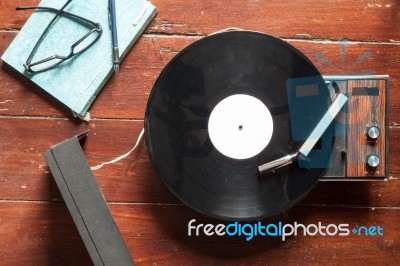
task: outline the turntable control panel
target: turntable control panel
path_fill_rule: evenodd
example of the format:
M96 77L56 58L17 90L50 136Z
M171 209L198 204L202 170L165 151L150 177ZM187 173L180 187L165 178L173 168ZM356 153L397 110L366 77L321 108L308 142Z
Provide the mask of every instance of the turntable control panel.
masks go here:
M389 78L386 74L378 76L323 76L330 90L338 89L346 94L349 98L347 105L336 118L336 133L332 158L332 167L328 168L321 180L384 180L387 178L388 150L387 133L388 135L388 100Z

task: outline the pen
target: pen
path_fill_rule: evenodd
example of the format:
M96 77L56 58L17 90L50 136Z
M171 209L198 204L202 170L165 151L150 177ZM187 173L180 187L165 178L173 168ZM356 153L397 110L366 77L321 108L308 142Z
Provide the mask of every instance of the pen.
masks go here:
M114 70L116 75L119 73L119 63L120 65L119 59L119 55L118 38L117 34L116 15L116 11L115 0L109 0L109 17L112 36L112 42Z

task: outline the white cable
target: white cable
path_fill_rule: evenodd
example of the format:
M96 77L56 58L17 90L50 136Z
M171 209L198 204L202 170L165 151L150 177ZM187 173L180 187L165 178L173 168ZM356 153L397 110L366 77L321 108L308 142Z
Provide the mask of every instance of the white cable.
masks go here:
M217 34L221 33L233 31L243 31L243 29L234 27L229 27L224 29L208 34L211 35Z
M144 133L144 128L143 128L137 140L135 145L131 150L124 154L110 161L102 163L96 166L91 167L92 172L93 171L97 170L101 168L105 165L114 163L119 161L123 159L129 155L136 149L142 138Z

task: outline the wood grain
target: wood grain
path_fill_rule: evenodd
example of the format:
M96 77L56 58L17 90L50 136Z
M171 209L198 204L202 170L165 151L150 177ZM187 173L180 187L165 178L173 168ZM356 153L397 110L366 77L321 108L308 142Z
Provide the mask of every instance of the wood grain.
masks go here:
M167 34L204 35L230 27L237 27L251 30L268 32L270 34L287 38L342 39L380 41L392 42L400 40L400 7L398 1L394 0L362 1L330 1L306 0L260 1L224 0L220 1L204 0L177 0L172 2L167 0L153 0L152 3L160 10L154 21L146 31L150 33ZM11 0L0 2L0 28L20 29L30 15L29 11L16 11L15 7L19 5L35 5L40 1L28 0L22 1Z
M243 237L187 237L187 223L194 218L200 223L222 223L203 216L183 205L167 190L153 170L143 141L134 153L119 162L104 167L94 173L136 263L140 265L230 265L266 264L271 265L397 265L400 260L400 169L398 148L400 144L400 48L400 4L397 0L379 1L341 1L296 0L271 1L151 0L160 12L121 65L119 77L112 77L90 110L93 119L88 124L73 118L71 112L28 80L22 77L4 63L0 65L0 265L89 265L91 261L48 169L43 154L49 147L86 129L90 129L90 134L82 146L91 166L96 165L125 153L133 146L142 127L146 102L154 82L162 69L183 48L211 33L229 27L236 27L264 32L284 39L305 54L323 74L390 74L389 178L388 182L319 182L312 192L295 207L272 219L264 219L265 223L276 221L310 223L348 223L351 227L378 225L384 227L384 236L376 237L351 235L344 237L301 236L291 237L284 242L276 238L257 238L247 243ZM15 10L16 5L36 5L40 0L0 0L0 55L4 52L32 12Z
M113 76L107 84L89 111L94 118L114 118L143 119L148 96L154 82L164 66L173 58L175 54L200 37L145 35L139 41L121 65L121 74L117 78ZM375 44L348 42L330 42L291 40L289 42L311 59L322 74L390 74L390 108L389 121L400 123L400 91L395 88L400 81L400 74L397 70L400 63L400 45ZM3 63L0 68L0 86L4 89L0 90L0 115L29 116L72 117L71 112L31 82ZM0 54L4 51L15 35L11 32L0 32Z
M90 165L94 166L117 157L131 149L143 125L143 121L119 120L92 120L89 124L83 123L75 124L66 119L34 118L20 117L22 118L0 118L0 123L2 130L0 137L0 177L1 199L10 200L25 200L58 201L62 200L57 188L50 174L43 156L50 146L81 132L86 129L90 130L89 136L83 144L83 148ZM163 203L175 203L179 202L165 187L156 175L150 163L143 141L136 151L123 160L111 165L107 165L94 173L107 200L113 202L140 202ZM319 184L306 199L306 204L328 204L333 205L340 204L370 206L400 206L400 196L398 192L400 184L396 179L400 177L400 167L395 156L389 156L389 176L393 179L386 182L374 182L365 184L357 182L351 183L341 182L337 184L330 182ZM393 128L389 131L390 147L389 154L396 154L397 148L400 144L400 128ZM335 187L335 193L330 193L331 187Z
M347 135L347 152L346 156L347 160L347 175L350 177L365 177L370 178L386 176L385 168L386 166L386 140L384 136L386 136L386 80L355 80L348 82L349 108ZM382 136L375 141L371 141L367 138L366 131L368 126L379 126ZM361 95L354 95L355 88L374 88L378 88L379 94L375 96ZM366 159L369 154L377 154L380 159L379 165L372 171L367 166Z
M278 237L257 237L247 242L244 237L214 236L208 237L203 234L189 237L187 233L187 224L192 219L197 219L194 224L207 223L217 224L225 222L204 217L182 205L124 204L108 204L124 239L137 265L247 265L259 264L278 265L301 265L305 264L324 265L362 265L366 264L381 265L383 260L386 265L396 265L400 259L400 245L398 241L400 237L400 210L396 209L329 207L295 207L282 216L263 221L263 224L282 222L292 224L296 221L306 225L320 222L324 225L346 223L350 229L361 226L382 226L384 236L359 236L352 233L347 236L292 236L283 241ZM87 265L91 263L81 240L64 204L39 202L0 202L0 216L2 220L0 230L2 237L0 244L0 259L3 265Z
M126 121L94 120L88 125L83 123L75 125L66 119L50 119L0 118L0 124L3 130L0 136L0 176L1 198L15 200L45 200L60 201L62 198L50 173L43 155L51 146L63 140L79 133L86 129L90 130L89 136L83 144L84 150L91 166L97 165L103 162L108 161L125 153L132 148L143 126L143 121ZM94 172L106 198L111 201L126 202L176 202L175 198L171 195L157 177L149 161L144 143L142 142L137 151L124 160Z

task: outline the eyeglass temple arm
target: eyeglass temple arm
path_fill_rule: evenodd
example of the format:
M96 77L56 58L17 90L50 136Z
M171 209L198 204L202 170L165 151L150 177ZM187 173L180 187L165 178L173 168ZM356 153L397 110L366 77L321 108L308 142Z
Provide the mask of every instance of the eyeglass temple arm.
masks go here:
M55 8L49 7L44 7L26 6L22 6L15 8L18 10L26 10L31 9L48 11L53 12L58 12L59 10ZM62 11L59 13L62 14L76 18L84 21L91 24L98 26L100 24L95 22L80 16L66 11L60 10Z
M37 50L43 37L46 35L49 29L63 11L63 9L73 0L68 0L61 8L60 10L57 10L57 12L55 16L50 22L45 29L37 42L31 52L26 62L28 65L32 61L33 57ZM18 8L17 6L17 10L23 10ZM36 9L38 8L36 7L35 7ZM21 8L20 6L19 8ZM24 8L23 6L22 8Z

